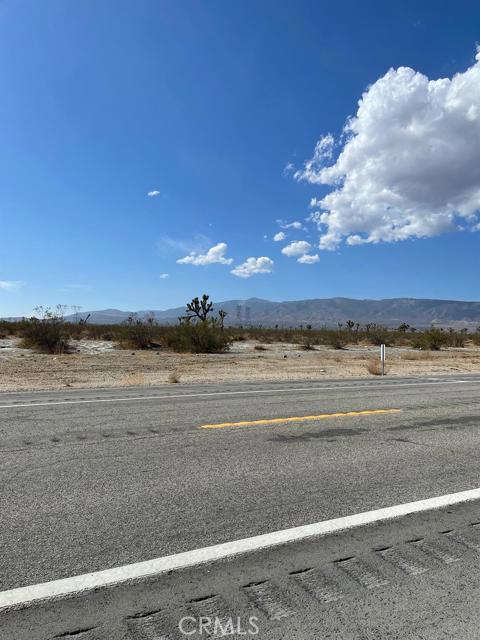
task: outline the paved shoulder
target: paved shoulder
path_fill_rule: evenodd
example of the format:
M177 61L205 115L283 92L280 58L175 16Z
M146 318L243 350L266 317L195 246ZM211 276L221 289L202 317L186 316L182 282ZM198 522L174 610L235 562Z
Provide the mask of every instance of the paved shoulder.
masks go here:
M432 640L441 637L477 638L479 618L477 603L480 595L478 561L480 553L480 504L476 502L437 511L411 515L398 520L281 547L133 583L15 610L4 610L0 615L1 640L153 640L210 637L257 637L269 640L327 638L427 638Z

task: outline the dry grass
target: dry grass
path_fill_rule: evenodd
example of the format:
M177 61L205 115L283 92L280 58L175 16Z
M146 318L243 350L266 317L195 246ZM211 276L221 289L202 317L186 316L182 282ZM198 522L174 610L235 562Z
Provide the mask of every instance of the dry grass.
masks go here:
M131 373L125 378L124 382L126 386L140 386L145 385L146 381L144 375L140 373Z
M424 361L433 359L432 353L429 351L422 351L418 352L410 351L401 355L402 360L411 361Z
M180 383L180 375L176 372L174 371L169 374L167 379L168 383L175 384Z
M380 376L382 373L382 366L381 362L379 358L372 358L367 362L366 367L368 372L372 375Z

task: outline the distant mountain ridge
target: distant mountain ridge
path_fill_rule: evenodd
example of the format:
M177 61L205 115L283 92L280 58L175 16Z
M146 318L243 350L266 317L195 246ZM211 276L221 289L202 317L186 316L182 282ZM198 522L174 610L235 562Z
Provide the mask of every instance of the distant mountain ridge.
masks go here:
M399 298L375 300L371 299L354 299L338 297L334 298L276 302L255 298L214 302L214 312L222 309L227 312L227 325L245 325L249 324L286 327L310 324L315 327L332 326L352 320L361 324L375 323L394 328L404 322L416 327L423 327L432 325L476 328L480 323L480 302L430 299ZM178 317L185 314L185 306L164 310L142 310L135 312L114 309L86 312L68 316L68 320L73 321L84 318L90 313L89 322L103 324L118 324L124 322L134 313L139 317L154 316L156 322L170 324L178 322Z

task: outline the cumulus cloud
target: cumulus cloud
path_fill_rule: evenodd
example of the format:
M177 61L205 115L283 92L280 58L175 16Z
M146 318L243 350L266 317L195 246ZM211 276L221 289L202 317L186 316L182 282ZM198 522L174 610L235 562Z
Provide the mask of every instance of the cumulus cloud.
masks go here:
M161 273L159 276L160 279L165 279L169 277L169 274L167 273Z
M280 231L273 236L273 240L276 242L282 241L286 238L286 234L284 232Z
M274 264L273 260L268 257L263 256L258 258L250 257L243 263L231 270L232 274L238 277L245 278L249 278L255 274L272 272Z
M319 255L317 254L305 254L301 256L296 260L300 263L305 264L314 264L318 262L319 260Z
M160 191L158 190L153 190L151 191L150 191L146 194L150 197L156 197L160 195Z
M21 281L0 281L0 290L11 291L11 290L15 290L23 286L25 284Z
M313 156L294 177L318 185L329 185L333 188L327 195L310 203L314 209L310 219L317 224L320 232L320 249L335 249L345 240L349 245L400 241L408 238L431 237L446 231L460 229L478 230L480 205L480 51L478 49L475 63L465 71L448 78L433 80L408 67L393 68L368 88L360 100L356 116L348 120L337 144L330 134L321 138L316 147Z
M301 256L309 252L312 247L310 243L306 241L294 241L282 248L281 252L285 255L289 257L294 257Z
M213 246L205 253L192 252L188 255L176 261L179 264L190 264L196 266L203 266L216 263L230 265L233 260L225 258L225 254L228 248L226 243L221 242Z
M304 179L310 182L318 182L317 177L319 172L323 169L327 162L333 159L333 152L335 141L331 133L321 137L315 147L313 157L305 162L303 170L295 172L294 177L297 179Z

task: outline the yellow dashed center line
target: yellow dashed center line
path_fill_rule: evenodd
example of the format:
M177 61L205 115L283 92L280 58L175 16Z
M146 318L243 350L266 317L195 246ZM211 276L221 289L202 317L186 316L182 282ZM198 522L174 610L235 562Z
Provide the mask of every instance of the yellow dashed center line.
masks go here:
M315 415L267 419L254 420L252 421L226 422L222 423L201 425L199 428L204 429L218 429L232 427L252 426L278 424L293 422L299 422L323 420L337 418L384 414L397 413L401 411L400 409L374 409L370 410L344 412L330 413Z

